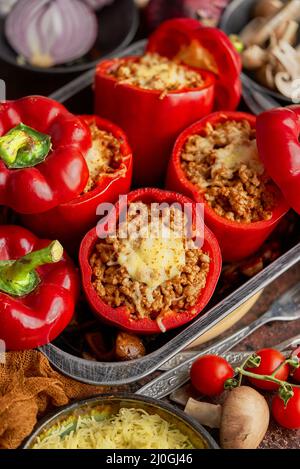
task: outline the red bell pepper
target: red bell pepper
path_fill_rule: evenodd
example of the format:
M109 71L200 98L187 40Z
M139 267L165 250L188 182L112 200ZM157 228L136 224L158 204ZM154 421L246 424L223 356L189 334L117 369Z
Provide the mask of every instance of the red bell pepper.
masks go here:
M120 167L115 172L104 174L98 183L96 188L78 196L69 202L57 206L49 211L43 213L32 215L26 215L21 218L25 225L40 236L48 236L59 239L63 244L68 242L68 250L79 243L84 235L97 221L97 208L100 203L114 203L120 194L127 193L130 189L132 174L132 155L131 150L128 144L126 134L115 125L107 121L96 116L81 116L81 120L88 125L95 123L99 129L109 132L121 143L120 149L121 155Z
M240 102L241 94L241 84L240 75L242 66L240 56L230 40L223 31L216 28L203 26L197 20L189 18L177 18L165 22L150 36L147 48L147 52L156 52L171 59L175 58L191 66L211 71L216 75L215 96L215 110L235 110Z
M257 135L258 147L261 158L268 172L272 178L280 188L287 201L296 212L300 213L300 145L299 141L300 133L300 105L296 105L288 107L275 109L265 112L259 115L257 119Z
M215 78L212 73L205 71L201 72L204 83L198 88L170 92L161 99L162 91L142 89L128 84L118 83L116 79L107 72L116 65L119 59L113 60L106 60L99 64L96 70L95 85L95 109L97 114L118 124L126 133L133 151L134 159L134 183L138 186L157 185L163 181L168 161L175 139L182 130L196 120L210 112L213 106ZM133 57L125 59L121 61L132 61Z
M98 235L105 229L106 223L110 224L109 217L106 221L96 227L87 233L81 244L79 257L82 275L83 286L86 296L91 308L98 317L105 322L116 326L126 331L133 332L137 334L156 334L162 332L156 320L150 318L134 319L130 316L129 310L125 306L113 308L105 303L97 294L92 284L92 271L89 261L94 248L99 240ZM218 281L220 274L222 262L219 245L213 233L205 226L204 229L204 243L201 249L209 255L211 260L205 288L200 292L198 300L195 305L184 312L167 312L162 319L164 328L168 330L179 327L193 320L203 309L207 304L212 296ZM177 203L182 206L185 204L191 204L192 210L193 224L198 207L191 200L183 195L158 189L147 188L145 189L140 189L130 192L127 197L127 204L134 202L141 201L145 203L166 203L170 204ZM116 211L118 217L126 208L125 201L116 204ZM196 233L203 238L203 233ZM110 217L115 217L112 211Z
M20 213L39 213L72 199L83 190L88 179L88 169L85 159L85 155L91 144L90 132L85 124L66 110L64 106L48 98L39 96L30 96L18 100L0 103L0 204L8 206Z
M71 260L63 253L63 249L58 241L51 242L46 240L41 240L25 229L17 226L3 224L0 228L0 337L5 343L7 350L18 350L31 349L45 344L53 340L60 334L70 321L72 317L76 300L79 292L79 281L78 274Z
M255 116L246 113L236 112L215 112L197 122L185 130L178 138L174 147L172 157L169 163L166 185L166 189L177 191L184 194L197 202L204 204L204 208L205 222L214 233L219 241L224 261L235 261L240 260L254 253L262 244L274 229L280 220L288 212L288 207L282 195L274 184L274 193L276 204L272 212L272 217L268 220L259 221L251 223L241 223L229 220L218 215L205 200L204 194L199 191L187 178L181 166L181 154L184 146L187 140L191 135L200 133L204 131L208 122L212 125L229 120L239 121L243 120L247 120L254 129L256 122Z

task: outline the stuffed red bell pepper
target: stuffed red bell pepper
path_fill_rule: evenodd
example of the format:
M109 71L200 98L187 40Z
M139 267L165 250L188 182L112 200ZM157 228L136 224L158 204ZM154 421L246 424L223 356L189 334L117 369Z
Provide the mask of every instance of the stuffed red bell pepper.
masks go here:
M286 199L293 209L300 214L300 145L299 141L300 133L300 105L296 105L288 107L275 109L265 112L259 115L257 119L257 129L258 147L261 158L268 172L272 178L280 188Z
M248 256L256 251L273 230L283 215L288 211L288 207L280 191L267 174L261 161L257 150L255 125L257 120L253 115L237 112L216 112L204 118L187 129L178 137L169 165L166 186L170 190L175 190L187 195L196 201L204 203L205 222L213 231L219 241L224 261L231 261L239 260Z
M164 22L150 37L147 46L147 52L152 53L157 53L170 59L174 59L193 67L208 70L216 76L215 91L214 109L225 110L231 111L236 109L241 99L241 84L240 75L242 67L241 59L239 54L231 41L224 32L217 28L204 26L197 20L189 18L178 18Z
M132 57L104 61L97 67L95 81L95 105L96 113L111 120L121 126L127 133L134 155L134 183L138 186L158 185L164 178L172 147L177 136L184 128L211 112L214 106L231 109L236 107L240 98L240 60L228 38L221 31L211 28L204 28L194 19L177 19L165 22L150 38L145 55L141 57Z
M99 318L124 330L140 334L155 334L178 327L194 319L203 309L210 299L215 289L221 271L221 256L218 243L214 235L204 226L202 217L196 204L182 195L157 189L150 188L133 191L119 201L106 219L88 233L82 242L80 250L80 263L84 290L88 301L92 309Z
M45 344L56 338L63 330L71 320L74 310L75 303L79 292L79 280L77 271L72 262L64 253L62 247L58 241L51 242L46 240L41 240L25 229L18 226L8 225L1 225L0 230L0 339L4 341L7 350L18 350L31 349Z
M88 179L88 168L84 157L91 144L90 134L86 125L76 117L71 114L60 104L48 98L39 96L30 96L18 100L0 103L0 204L8 206L20 213L38 213L49 209L61 203L71 200L83 190Z
M89 229L97 223L97 207L102 203L112 203L116 201L119 194L126 193L130 190L132 175L132 153L127 141L126 134L115 125L96 116L81 116L81 120L89 126L92 138L92 148L87 152L86 159L89 170L89 178L83 192L71 201L57 206L49 211L34 215L27 215L22 218L25 225L41 236L49 236L58 239L64 243L68 243L68 249L71 244L78 244Z

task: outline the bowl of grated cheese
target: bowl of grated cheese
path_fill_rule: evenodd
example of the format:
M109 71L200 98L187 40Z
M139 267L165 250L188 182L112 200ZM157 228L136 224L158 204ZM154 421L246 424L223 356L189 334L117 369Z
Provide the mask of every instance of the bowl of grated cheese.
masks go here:
M40 422L32 434L23 445L23 449L206 449L219 448L216 443L206 430L193 419L187 416L181 411L168 404L146 397L133 395L115 396L101 395L90 399L76 402L61 409L53 415Z

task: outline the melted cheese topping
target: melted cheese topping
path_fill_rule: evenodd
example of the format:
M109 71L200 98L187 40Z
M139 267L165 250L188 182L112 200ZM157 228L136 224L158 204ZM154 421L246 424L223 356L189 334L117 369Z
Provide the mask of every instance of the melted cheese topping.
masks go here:
M86 155L86 160L91 178L96 179L99 174L99 169L106 165L109 166L110 159L108 153L104 151L103 144L99 137L98 139L93 139L91 148L88 151ZM105 134L105 132L102 133Z
M152 54L148 53L141 57L138 61L126 62L120 61L118 68L111 70L111 74L115 76L119 82L133 85L144 89L165 91L165 92L184 89L182 88L195 88L201 86L204 81L199 73L184 66L176 62L160 56L157 54Z
M253 140L248 142L242 143L237 143L233 142L225 147L214 150L214 155L216 158L212 172L212 176L214 176L214 172L218 171L220 169L224 168L229 171L228 178L233 177L233 173L238 170L243 164L258 174L262 175L264 171L264 167L259 158L257 149L256 140Z
M174 232L167 227L164 227L164 234L157 237L151 235L147 238L131 239L122 240L121 252L119 253L118 262L121 266L125 266L129 274L132 279L145 284L149 287L149 290L153 290L166 281L180 275L181 271L185 264L185 248L182 238L178 237ZM148 291L149 297L151 299L151 291Z

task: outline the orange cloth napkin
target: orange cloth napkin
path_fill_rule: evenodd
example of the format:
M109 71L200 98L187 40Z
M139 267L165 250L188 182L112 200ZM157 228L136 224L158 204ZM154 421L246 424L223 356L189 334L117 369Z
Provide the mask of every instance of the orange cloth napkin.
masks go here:
M34 350L20 352L9 352L5 353L6 363L0 365L0 448L11 449L17 448L27 436L31 433L39 418L54 407L66 405L73 399L82 399L109 391L107 387L83 384L65 376L52 369L47 358L41 353Z

